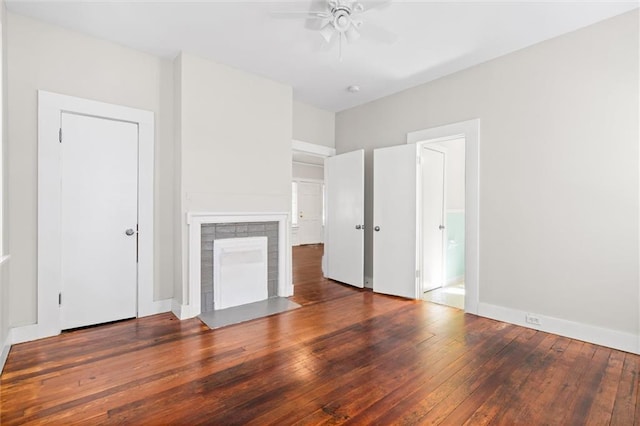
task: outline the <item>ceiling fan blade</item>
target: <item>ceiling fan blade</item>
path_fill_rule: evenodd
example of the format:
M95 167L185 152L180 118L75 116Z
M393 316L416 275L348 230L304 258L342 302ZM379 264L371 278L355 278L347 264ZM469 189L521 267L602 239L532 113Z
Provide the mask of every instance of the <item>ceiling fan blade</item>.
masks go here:
M356 26L355 25L351 25L344 34L345 34L346 41L350 43L354 42L359 39L361 35L360 34Z
M282 19L305 19L304 27L313 31L319 31L331 20L332 16L330 12L325 12L317 10L312 10L308 11L275 11L271 13L271 17Z
M363 12L365 11L365 7L363 3L361 1L355 0L356 1L352 1L349 5L349 7L352 11L352 15L358 14Z
M372 10L380 10L385 9L392 5L392 0L362 0L359 2L363 7L363 13Z
M359 27L360 34L364 37L368 39L376 42L390 44L394 44L398 40L398 36L395 34L382 27L370 22L366 22Z
M317 11L271 11L271 16L275 18L292 19L308 18L313 19L326 19L331 18L331 14L329 12Z
M304 25L306 29L314 31L319 31L332 21L330 17L325 18L323 17L313 17L306 20L305 25Z
M327 43L330 43L332 38L336 31L334 27L331 23L328 23L319 31L320 33Z

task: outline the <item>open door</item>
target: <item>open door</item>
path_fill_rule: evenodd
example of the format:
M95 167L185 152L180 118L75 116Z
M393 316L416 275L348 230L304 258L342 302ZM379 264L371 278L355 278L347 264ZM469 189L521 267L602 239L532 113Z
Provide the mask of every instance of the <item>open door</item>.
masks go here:
M375 292L415 299L418 298L418 244L419 240L417 222L418 215L417 202L417 181L419 161L417 144L411 144L374 150L374 183L373 214L374 218L373 247L373 288Z
M331 279L362 288L364 284L364 150L356 151L327 158L324 165L325 199L325 233L323 267L324 276Z
M422 181L422 278L422 291L426 292L441 287L445 284L445 275L444 271L446 247L445 228L445 163L446 153L436 147L423 146L422 151L422 163L421 167Z

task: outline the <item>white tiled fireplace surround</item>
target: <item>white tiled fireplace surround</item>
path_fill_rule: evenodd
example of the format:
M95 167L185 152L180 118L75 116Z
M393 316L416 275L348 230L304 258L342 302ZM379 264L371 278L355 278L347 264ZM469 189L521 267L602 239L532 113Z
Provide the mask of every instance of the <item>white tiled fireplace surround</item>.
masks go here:
M236 223L278 222L278 275L277 296L286 297L293 295L293 289L291 269L291 257L289 212L248 212L239 213L217 212L187 212L188 236L188 303L183 303L179 315L180 319L192 318L198 316L201 312L201 256L202 224Z

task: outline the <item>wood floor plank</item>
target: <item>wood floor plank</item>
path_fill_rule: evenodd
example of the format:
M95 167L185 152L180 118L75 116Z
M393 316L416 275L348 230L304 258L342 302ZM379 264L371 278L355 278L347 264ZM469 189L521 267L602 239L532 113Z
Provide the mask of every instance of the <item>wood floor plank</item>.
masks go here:
M412 342L419 351L407 351L404 346L398 345L390 351L380 351L365 365L344 375L338 380L326 381L320 386L311 386L308 393L305 389L290 398L295 398L290 405L276 407L264 416L255 419L255 424L280 424L292 419L301 420L309 410L323 410L326 405L330 405L334 398L340 398L354 386L354 379L359 375L367 378L367 383L364 387L368 392L363 392L361 386L355 386L359 393L373 398L375 388L383 387L387 393L392 385L383 381L384 378L396 379L400 382L404 382L403 378L407 377L404 368L414 372L416 368L415 359L405 358L419 356L424 360L435 362L446 355L448 360L456 357L455 352L456 348L461 354L464 350L463 344L455 338L455 334L437 334L426 338L422 335L414 337ZM379 372L386 371L389 367L394 368L394 376L385 375L380 376ZM470 328L477 324L471 323Z
M618 426L636 424L640 421L640 419L634 411L634 405L638 409L637 403L638 399L640 383L640 363L637 358L630 354L625 354L624 362L621 375L616 394L616 398L612 414L611 425Z
M588 415L591 409L601 382L603 380L609 358L611 354L611 349L603 347L596 347L594 354L590 361L579 385L576 391L576 395L571 404L565 408L565 415L562 421L563 424L585 424L588 419Z
M177 359L164 356L154 357L160 361L159 369L153 369L154 363L147 363L138 374L128 375L128 383L105 389L97 386L87 389L80 389L66 395L74 400L59 399L51 401L49 410L46 406L38 406L39 411L46 409L47 415L66 410L85 402L81 397L87 392L93 392L100 391L100 397L113 396L135 387L140 395L147 396L146 392L155 392L158 383L172 383L174 393L178 386L185 386L194 387L203 375L205 380L211 379L208 375L213 374L220 368L233 369L238 363L237 359L218 360L217 367L207 363L195 371L191 370L190 365L184 366L184 362L195 356L194 364L197 365L209 359L201 359L191 345L187 346L183 345L179 347L179 355ZM267 337L263 339L255 339L251 342L245 343L243 347L245 355L242 359L244 365L254 361L261 362L260 356L268 356L274 359L274 352L273 347L266 347L260 343L273 340ZM117 370L133 361L129 353L125 353L113 359L110 368ZM75 383L76 374L85 375L84 369L70 369L68 378L70 383ZM314 337L313 333L304 331L304 327L302 333L303 337L308 340ZM351 313L356 313L361 309L367 309L367 304L362 304ZM231 370L228 374L235 378L239 373L235 370ZM325 309L319 307L315 307L307 312L312 312ZM105 372L104 379L109 380L112 375ZM294 337L289 341L294 342L303 339ZM288 343L283 342L280 346L285 350ZM311 315L311 320L317 322L316 315ZM224 340L233 341L234 337L229 336ZM173 392L166 393L170 399ZM197 346L201 346L203 342L196 342ZM259 335L265 335L264 331L260 331ZM319 339L327 339L323 334ZM378 301L387 304L387 300ZM156 396L158 400L162 400L161 396ZM335 318L342 319L339 314ZM262 373L266 366L262 365ZM384 312L378 308L378 313ZM306 323L301 321L301 326ZM283 363L288 360L282 359Z
M417 373L399 387L395 388L376 403L376 410L371 410L361 413L350 420L351 424L368 424L373 423L386 424L407 416L407 413L420 417L420 412L425 410L421 403L437 404L444 396L448 395L450 389L456 386L467 377L471 376L480 367L513 340L526 331L524 329L501 323L502 327L493 333L488 332L484 341L477 342L460 356L447 361L445 365L439 364L430 365L426 359ZM427 399L432 393L439 393L432 399ZM412 419L406 419L408 423Z
M432 392L425 394L422 401L407 415L402 416L402 422L440 424L466 399L484 383L486 391L493 391L499 381L503 380L505 375L518 365L524 357L544 340L545 336L541 333L531 332L527 330L508 343L493 356L477 367L469 374L457 373Z
M544 356L540 354L528 376L512 383L517 387L502 404L501 409L496 412L492 424L526 424L530 418L542 418L551 402L555 400L555 392L562 388L562 383L569 369L582 347L583 343L559 336Z
M420 351L407 350L407 346L398 345L390 351L379 351L374 358L369 361L365 367L359 369L356 373L367 377L366 384L354 386L353 377L345 376L329 382L311 398L306 394L299 413L291 413L291 406L285 412L274 424L278 424L292 417L305 423L313 423L312 418L323 418L327 421L333 421L337 418L347 419L374 404L388 392L402 385L407 379L415 374L420 361L434 363L444 358L448 360L455 358L464 351L463 344L457 340L439 335L434 335L426 340L421 337L402 336L403 340L410 339ZM316 411L306 418L302 413L315 409ZM390 369L395 370L392 376L383 373Z
M581 342L579 352L571 362L569 369L556 390L552 391L555 395L542 415L542 422L546 424L560 424L565 415L568 410L572 409L576 401L578 395L577 391L586 372L590 361L595 353L597 346L585 342ZM505 421L500 424L508 424L510 418L505 416Z
M13 346L0 379L0 424L222 424L227 425L346 424L596 424L631 425L640 423L639 356L471 315L447 306L386 296L323 279L320 266L322 245L294 247L294 299L303 308L211 331L197 319L179 321L170 313L72 331L55 337Z
M595 426L610 423L622 372L624 362L625 354L617 351L611 351L601 382L594 397L590 410L585 419L585 424Z
M522 413L523 423L525 419L530 418L530 414L525 414L528 408L523 402L531 399L540 397L536 392L545 381L549 366L553 366L557 361L558 348L562 349L570 343L570 339L549 335L545 340L547 344L541 346L541 350L547 353L541 357L539 352L531 352L521 367L516 369L501 382L493 393L487 397L483 396L481 392L476 392L470 400L463 403L447 419L448 421L456 416L462 424L471 425L482 425L489 424L499 412L512 407ZM538 372L545 372L545 375L539 373L536 378ZM539 403L533 406L538 407Z

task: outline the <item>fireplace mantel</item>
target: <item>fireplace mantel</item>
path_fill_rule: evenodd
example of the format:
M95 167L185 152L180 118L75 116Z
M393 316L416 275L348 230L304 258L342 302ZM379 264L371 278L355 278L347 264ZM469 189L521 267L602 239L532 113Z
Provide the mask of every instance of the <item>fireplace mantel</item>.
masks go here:
M174 310L180 319L192 318L200 314L201 306L201 228L203 224L258 222L278 222L278 268L279 272L278 279L278 296L285 297L293 295L293 289L291 268L290 221L289 212L187 212L186 219L188 230L188 298L180 308L179 313Z

